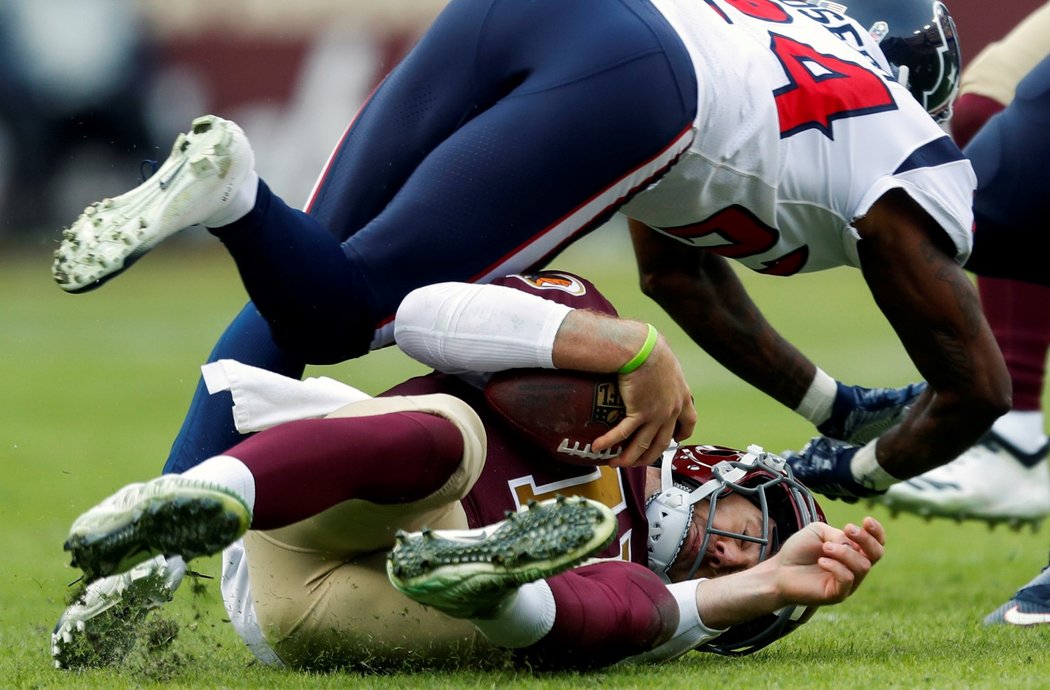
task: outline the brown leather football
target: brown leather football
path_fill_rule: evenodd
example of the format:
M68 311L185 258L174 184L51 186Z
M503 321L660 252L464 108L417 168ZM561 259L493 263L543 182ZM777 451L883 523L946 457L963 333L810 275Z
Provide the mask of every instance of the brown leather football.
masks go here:
M541 369L517 369L494 374L485 388L484 394L491 408L514 430L527 440L561 462L585 465L604 465L623 451L621 445L599 453L591 450L591 442L619 423L626 414L615 374L594 374L574 371Z

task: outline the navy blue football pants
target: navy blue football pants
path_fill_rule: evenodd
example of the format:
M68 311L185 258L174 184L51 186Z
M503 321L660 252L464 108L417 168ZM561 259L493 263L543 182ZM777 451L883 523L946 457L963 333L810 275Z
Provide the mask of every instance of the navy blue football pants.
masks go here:
M261 182L256 206L246 218L214 231L233 256L251 301L221 336L208 361L227 357L296 378L307 365L344 361L391 342L391 320L402 298L414 288L443 281L483 281L544 266L565 247L605 221L619 206L662 174L689 145L696 108L696 83L689 55L672 29L647 0L453 0L420 42L374 93L340 141L305 213L288 206ZM177 473L236 444L228 394L209 396L200 383L164 471Z
M974 201L975 221L974 250L965 268L981 275L1017 279L1050 285L1050 270L1046 267L1050 252L1050 233L1046 226L1050 221L1050 134L1050 56L1042 61L1019 83L1014 100L985 124L963 151L972 161L978 180L978 189Z

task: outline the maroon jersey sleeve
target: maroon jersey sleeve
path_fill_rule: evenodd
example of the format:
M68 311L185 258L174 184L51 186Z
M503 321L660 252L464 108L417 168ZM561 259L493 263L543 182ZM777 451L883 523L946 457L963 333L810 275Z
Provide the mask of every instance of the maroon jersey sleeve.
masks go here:
M537 273L509 275L493 281L493 283L525 292L574 308L591 310L615 316L618 312L590 281L571 273L559 271L543 271Z
M539 642L520 651L519 658L534 668L545 670L599 668L654 649L672 637L679 622L678 604L660 578L646 568L634 563L605 561L564 572L547 580L556 602L556 617L552 630Z

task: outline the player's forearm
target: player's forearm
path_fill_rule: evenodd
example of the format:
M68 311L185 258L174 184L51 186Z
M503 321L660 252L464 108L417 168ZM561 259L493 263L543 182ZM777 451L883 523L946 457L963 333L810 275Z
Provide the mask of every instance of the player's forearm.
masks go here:
M773 575L772 561L766 561L746 570L699 582L696 591L696 604L702 623L711 628L724 629L773 612L787 604L778 594Z
M666 252L669 263L640 265L644 291L660 305L698 345L730 371L791 409L795 409L809 388L816 372L815 365L777 332L756 307L727 261L714 255L700 256L682 262L680 256L695 251L683 246L679 251L679 260L673 261Z
M562 322L552 347L552 360L555 368L604 373L615 373L638 353L646 342L649 330L647 324L638 321L616 318L583 310L576 310L569 313ZM664 338L658 335L656 343L647 359L655 359L666 356L673 356Z
M922 224L925 216L908 212L912 204L903 194L884 196L859 226L863 240L859 246L865 278L877 303L897 333L920 373L929 385L928 391L901 424L882 435L877 445L878 462L896 478L908 478L949 461L976 442L998 416L1010 409L1010 381L1000 350L983 315L975 287L950 254L939 229Z
M999 413L982 401L975 401L966 395L961 396L953 392L937 391L931 386L927 391L928 398L913 406L901 424L880 435L875 446L877 460L880 466L896 479L907 479L949 462L977 442Z

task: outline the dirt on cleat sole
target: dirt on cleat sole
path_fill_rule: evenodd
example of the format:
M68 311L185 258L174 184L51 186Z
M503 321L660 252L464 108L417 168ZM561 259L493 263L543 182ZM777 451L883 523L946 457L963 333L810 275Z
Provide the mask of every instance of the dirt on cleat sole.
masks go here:
M64 549L71 552L71 565L82 570L87 581L125 571L157 555L180 555L186 560L217 553L234 541L246 530L249 520L245 508L232 497L213 497L192 496L173 498L156 497L140 508L127 525L113 531L98 535L73 535L64 543Z
M615 537L617 522L609 509L597 503L578 498L561 498L531 506L527 510L511 514L503 523L476 530L434 532L427 530L413 535L399 534L397 544L388 561L388 573L394 586L411 598L458 617L479 617L499 602L504 594L523 584L548 577L568 569L607 546Z

